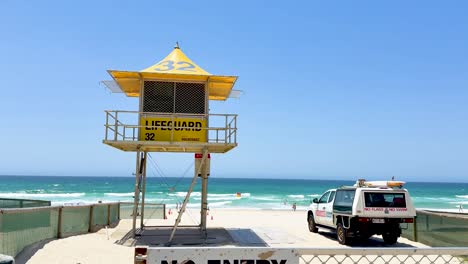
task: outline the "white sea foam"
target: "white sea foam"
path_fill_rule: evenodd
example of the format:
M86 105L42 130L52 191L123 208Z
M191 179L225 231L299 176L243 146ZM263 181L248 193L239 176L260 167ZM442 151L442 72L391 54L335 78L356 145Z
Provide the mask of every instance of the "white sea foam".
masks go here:
M210 194L209 192L208 196L214 197L218 197L231 196L235 196L235 194Z
M208 197L237 197L237 193L233 193L231 194L208 194ZM252 195L249 193L240 193L240 197L249 197Z
M92 202L90 201L74 200L70 200L65 202L61 201L52 201L51 204L53 206L61 206L63 205L68 206L79 205L83 205L95 203L97 202L95 201Z
M230 204L233 202L229 201L223 201L225 202L220 202L210 203L209 206L212 207L220 207L224 205Z
M237 198L233 197L208 197L208 201L230 201L237 200ZM195 197L194 200L201 201L201 197Z
M130 193L105 193L106 196L121 197L131 197L135 194L132 192L128 192Z
M310 197L318 197L322 195L319 194L311 194L306 196Z
M187 193L188 192L177 192L173 193L169 193L168 195L170 196L185 197L186 197ZM191 197L194 197L201 196L201 192L192 192L191 195Z
M456 197L466 199L468 199L468 195L456 195Z
M241 195L239 197L236 192L231 194L208 194L208 200L211 201L230 201L237 200L249 197L251 197L251 194L249 193L241 193ZM200 196L196 195L196 196L192 198L195 200L201 200L201 194ZM255 199L255 197L250 198L253 199Z
M459 204L463 205L467 205L468 203L468 201L460 201L456 202L448 202L451 204L456 204L461 205Z
M249 193L241 193L240 197L236 195L238 194L236 193L232 193L234 194L208 194L208 198L212 200L234 200L236 199L249 197L252 195ZM184 197L187 195L187 192L177 192L175 193L170 193L167 195L171 196ZM191 196L191 198L197 197L194 199L201 199L201 192L192 192L190 196Z
M11 198L61 198L80 197L85 196L85 193L52 193L54 194L48 193L0 193L0 197Z
M258 197L254 196L250 198L253 200L268 201L275 201L280 202L281 200L280 198L270 197Z
M81 201L77 202L65 202L60 205L68 206L72 206L83 205L92 204L88 202L88 203L86 202ZM55 205L53 202L52 205Z
M303 195L286 195L290 198L303 199L306 197Z
M158 203L164 203L164 200L163 199L149 198L145 198L145 202Z

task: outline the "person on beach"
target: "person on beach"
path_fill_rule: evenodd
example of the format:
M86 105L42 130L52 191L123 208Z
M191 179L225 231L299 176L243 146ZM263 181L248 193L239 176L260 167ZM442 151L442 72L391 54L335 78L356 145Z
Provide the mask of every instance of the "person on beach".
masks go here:
M293 211L296 211L296 203L294 202L292 206Z

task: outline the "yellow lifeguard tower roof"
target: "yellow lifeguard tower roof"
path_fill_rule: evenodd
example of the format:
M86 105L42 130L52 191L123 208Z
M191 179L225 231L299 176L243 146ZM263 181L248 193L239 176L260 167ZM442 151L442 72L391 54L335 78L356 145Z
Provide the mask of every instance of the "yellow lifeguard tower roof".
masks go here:
M140 96L141 80L179 81L196 82L208 83L209 100L226 100L230 95L233 87L237 79L237 76L229 76L213 75L209 73L196 64L185 55L177 44L173 51L162 60L152 66L137 72L131 71L108 70L108 72L113 78L123 93L125 93L127 96L136 97Z

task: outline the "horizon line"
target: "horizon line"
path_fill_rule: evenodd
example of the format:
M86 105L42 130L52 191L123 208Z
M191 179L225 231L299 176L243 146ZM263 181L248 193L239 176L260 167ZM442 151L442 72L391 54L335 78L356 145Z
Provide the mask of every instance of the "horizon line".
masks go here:
M308 178L298 178L294 177L288 178L283 178L261 177L238 177L222 176L218 176L215 178L230 179L240 179L263 180L300 180L323 181L357 181L353 179L330 179ZM66 177L74 178L72 177L93 178L134 178L134 176L109 176L111 175L105 176L94 176L72 175L26 175L4 174L0 174L0 177L13 177L17 176L24 177L63 177L68 178ZM404 181L407 183L464 183L468 183L468 182L454 181L422 181L416 180L418 181ZM185 177L163 176L149 176L146 178L174 178L176 179L181 178L185 178L190 179L193 177Z

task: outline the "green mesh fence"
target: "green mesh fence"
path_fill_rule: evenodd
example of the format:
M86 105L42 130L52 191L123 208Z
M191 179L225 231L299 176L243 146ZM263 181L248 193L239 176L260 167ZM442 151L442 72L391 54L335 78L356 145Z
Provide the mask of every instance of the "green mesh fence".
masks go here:
M92 225L93 223L93 229L98 227L100 226L104 226L108 224L108 206L106 205L94 205L93 208L93 220Z
M61 231L60 233L61 237L66 237L74 235L87 233L89 229L90 206L84 206L76 207L68 206L62 208Z
M417 224L416 222L417 238L418 242L431 246L439 247L452 246L461 246L465 247L468 246L468 215L464 214L436 213L437 212L418 211L417 214ZM407 230L403 230L403 236L414 241L414 225L410 224Z
M2 210L0 217L0 253L8 255L15 256L25 247L41 240L53 238L57 236L58 218L58 207L41 207L43 208L15 209Z
M119 218L118 219L119 209L119 204L111 204L110 207L110 223L115 223Z
M15 208L25 208L38 207L51 206L51 201L37 200L19 199L1 198L0 199L0 208L2 209Z
M147 219L164 219L165 213L165 205L163 204L156 204L146 203L145 205L144 218ZM129 219L133 218L133 203L121 203L120 206L120 219ZM138 212L137 216L139 217L141 213L141 204L138 208Z
M104 226L117 222L119 219L119 203L113 204L98 204L83 206L45 207L17 209L4 209L0 210L0 254L15 256L27 246L33 244L42 240L60 237L66 237L79 234L86 234L89 230L95 231ZM91 213L92 217L90 222Z

